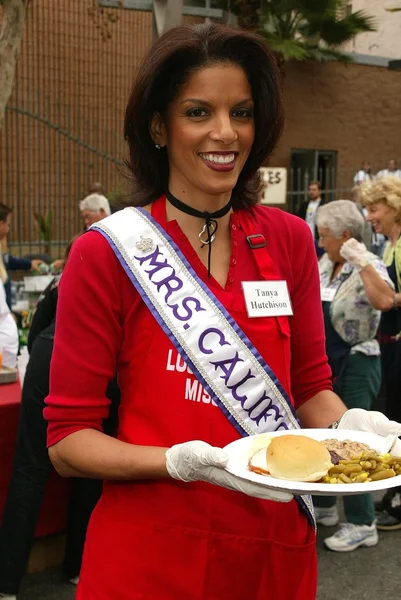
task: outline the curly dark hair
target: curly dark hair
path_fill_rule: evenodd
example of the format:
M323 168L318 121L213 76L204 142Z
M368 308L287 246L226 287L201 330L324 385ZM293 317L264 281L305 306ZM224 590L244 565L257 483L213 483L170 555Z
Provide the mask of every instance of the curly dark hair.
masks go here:
M213 23L193 26L180 26L172 29L157 39L139 69L125 113L124 136L129 146L129 157L127 165L134 178L134 192L129 204L144 206L152 202L162 195L167 190L169 173L168 155L166 149L157 150L149 132L153 114L165 115L169 105L176 96L180 88L194 71L216 63L229 62L240 66L246 74L251 87L254 103L255 137L253 145L232 194L232 203L235 208L252 206L259 201L260 187L259 168L273 151L281 135L284 119L280 76L274 57L261 37L251 33Z

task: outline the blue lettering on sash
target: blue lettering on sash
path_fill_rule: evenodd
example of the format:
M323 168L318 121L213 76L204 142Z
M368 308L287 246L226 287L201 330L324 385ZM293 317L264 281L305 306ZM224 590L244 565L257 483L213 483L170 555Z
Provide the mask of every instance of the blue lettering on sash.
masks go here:
M168 303L168 300L173 293L177 291L183 287L183 282L173 274L161 281L156 283L158 293L164 285L167 290L165 297L165 302Z
M162 287L166 288L164 299L176 318L182 321L190 321L194 311L198 312L206 310L198 299L191 296L185 297L180 304L169 304L168 301L173 293L183 288L183 281L176 275L176 271L169 263L157 246L153 252L143 257L133 256L142 266L145 262L149 262L149 268L145 271L151 281L157 288L158 293ZM274 420L284 419L279 408L264 390L261 396L249 407L245 406L249 399L246 394L241 395L239 388L251 380L256 378L251 369L240 380L230 386L229 382L238 364L244 362L236 351L233 357L209 362L214 366L215 370L220 369L222 373L219 377L224 380L226 387L231 393L233 399L240 403L241 407L258 427L263 418L266 422L274 413ZM224 334L219 328L211 327L202 332L199 337L198 344L199 349L203 354L210 355L214 353L212 348L217 343L220 347L232 345L225 338ZM169 273L161 279L154 280L156 274L165 269L170 269ZM283 421L275 429L289 429Z
M269 395L264 390L259 398L249 407L245 405L249 399L246 394L240 395L239 388L249 381L255 378L250 368L243 378L230 386L229 382L230 378L233 374L237 365L245 361L239 357L239 353L236 351L233 357L210 362L215 368L215 370L220 369L222 373L220 377L231 392L233 399L239 402L242 408L248 415L251 420L255 422L258 427L263 418L266 422L269 416L273 416L271 410L275 413L274 417L275 421L283 418L278 407L273 402ZM221 346L231 345L225 338L223 332L216 328L209 328L200 335L198 342L198 346L201 352L208 355L213 354L213 343L217 343ZM283 428L288 429L285 423L281 423L277 428Z
M189 306L190 304L194 304L194 310L197 312L206 311L206 309L202 307L200 301L197 299L191 296L184 298L180 307L177 303L173 305L169 305L171 308L173 313L176 318L182 321L187 321L191 319L193 312ZM180 308L185 308L186 313L182 315L179 311Z
M198 343L199 348L203 354L212 354L213 350L205 348L204 343L206 337L212 333L216 334L219 338L219 345L221 346L230 345L230 343L225 340L224 335L219 329L215 328L210 328L201 333L199 338Z
M234 399L240 402L242 408L244 408L248 413L249 415L249 411L246 410L244 406L245 403L248 398L246 395L240 396L237 392L238 388L251 379L254 379L255 377L252 373L251 369L249 369L248 372L242 380L232 385L227 385L227 388L231 390L232 395Z
M158 260L160 256L163 256L159 249L158 245L154 252L144 257L133 257L140 262L141 267L144 262L149 261L149 265L155 268L146 270L145 271L149 276L150 281L156 285L158 293L162 287L166 287L166 293L164 299L166 303L174 292L180 290L183 286L183 281L176 276L174 267L168 264L167 258L162 261ZM162 270L166 269L170 269L169 275L158 281L153 281L153 277Z
M134 256L135 259L138 260L141 266L148 261L150 266L155 268L146 270L145 271L148 275L151 282L157 287L158 293L164 285L166 289L166 293L164 297L164 301L172 310L175 317L182 321L189 321L193 314L193 310L189 307L190 303L194 304L194 310L197 312L207 310L201 306L201 304L198 299L189 296L183 299L180 307L178 303L169 305L168 301L173 293L183 288L183 282L176 274L174 267L169 264L167 259L159 260L163 255L158 246L153 252L143 257ZM170 274L161 280L153 281L155 275L166 268L170 269ZM186 311L183 316L178 310L182 308Z
M282 416L277 406L273 402L269 395L266 394L266 391L263 391L262 396L250 407L246 409L251 419L255 421L258 426L259 426L261 420L264 419L266 423L269 416L273 416L269 412L271 410L275 412L275 421L278 421ZM258 415L252 416L252 413L266 400L270 401L268 403ZM284 429L288 429L288 427L284 424Z
M149 264L155 268L152 270L147 270L146 272L149 276L150 280L153 275L161 269L169 265L167 259L161 262L157 260L160 256L163 256L159 249L159 246L156 246L156 249L151 253L143 257L134 256L135 259L139 261L140 265L142 266L144 262L150 261Z
M244 362L244 360L239 358L238 352L236 352L234 357L228 359L224 359L219 361L210 361L210 364L214 365L216 371L219 367L224 374L219 377L224 380L225 385L227 385L228 381L234 370L236 366L239 362ZM229 368L226 368L226 365L229 365Z

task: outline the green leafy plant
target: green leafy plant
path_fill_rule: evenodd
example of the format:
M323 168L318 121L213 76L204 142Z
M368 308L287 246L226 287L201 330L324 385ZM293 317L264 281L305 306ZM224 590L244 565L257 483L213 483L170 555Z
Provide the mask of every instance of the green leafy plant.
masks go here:
M255 0L221 0L220 5L237 16L239 25L244 21L250 22L250 10L257 16L255 29L265 38L270 47L276 54L280 68L289 60L339 60L345 62L352 61L351 57L342 50L344 44L353 40L359 33L376 31L375 19L364 11L350 12L348 0L260 0L256 4Z
M49 210L43 213L34 212L33 215L38 226L38 230L40 239L43 243L44 247L44 252L50 256L51 254L51 244L53 232L52 214L53 213Z
M259 33L266 39L273 51L277 53L282 62L292 59L299 60L339 60L347 63L352 60L349 55L341 51L344 44L354 39L358 33L375 31L376 27L374 19L363 11L359 11L347 13L347 2L343 0L287 0L262 0L261 4Z

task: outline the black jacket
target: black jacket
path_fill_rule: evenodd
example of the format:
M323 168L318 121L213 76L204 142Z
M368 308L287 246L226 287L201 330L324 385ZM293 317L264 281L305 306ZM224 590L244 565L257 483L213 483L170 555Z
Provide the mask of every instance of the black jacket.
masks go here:
M306 220L307 209L309 204L309 199L302 203L299 210L297 214L297 216L304 220ZM328 202L323 198L322 197L319 206L319 208ZM318 235L317 227L315 225L315 233L314 237L317 242L319 236Z

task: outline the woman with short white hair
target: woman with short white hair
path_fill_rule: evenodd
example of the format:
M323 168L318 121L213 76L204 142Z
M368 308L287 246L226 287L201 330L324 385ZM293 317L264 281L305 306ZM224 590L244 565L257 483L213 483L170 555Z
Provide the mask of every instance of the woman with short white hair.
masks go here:
M88 228L95 223L110 215L111 213L110 205L108 200L103 194L93 193L83 199L79 204L80 211L85 223L85 227Z
M332 371L334 389L348 407L370 409L379 392L381 380L380 349L376 337L382 310L388 310L394 294L392 282L382 261L361 243L364 229L364 219L354 202L339 199L318 209L317 224L319 235L319 245L326 251L319 262L320 279L326 338L326 351ZM332 536L325 540L326 546L335 551L350 551L362 546L374 546L379 542L375 522L374 505L370 494L344 497L344 506L347 522ZM339 520L335 498L315 498L317 522L327 526L337 524ZM355 253L355 248L364 254L363 264L357 265L348 258Z

